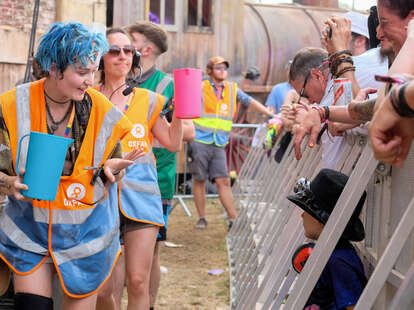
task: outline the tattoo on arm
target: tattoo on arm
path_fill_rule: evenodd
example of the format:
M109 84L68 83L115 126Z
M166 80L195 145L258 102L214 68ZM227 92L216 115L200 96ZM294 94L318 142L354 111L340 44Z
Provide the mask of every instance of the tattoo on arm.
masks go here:
M350 104L348 108L350 116L354 119L359 120L365 121L369 121L372 119L376 100L375 99L372 99L361 102L354 102Z

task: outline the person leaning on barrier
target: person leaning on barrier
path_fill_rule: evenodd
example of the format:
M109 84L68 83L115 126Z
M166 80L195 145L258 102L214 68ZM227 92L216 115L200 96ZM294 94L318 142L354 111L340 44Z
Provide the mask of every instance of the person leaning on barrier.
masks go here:
M0 256L14 272L15 309L31 309L48 310L53 309L52 293L54 272L57 272L63 291L63 309L95 309L96 292L109 276L120 253L119 239L118 212L107 195L117 189L111 184L120 180L124 174L124 169L141 155L136 149L125 157L131 160L116 158L122 156L119 140L132 129L132 124L102 95L91 88L100 58L108 49L105 38L100 34L92 33L79 23L55 23L41 39L35 58L47 75L45 79L21 85L1 95L0 140L0 192L9 196L0 216ZM74 142L67 151L55 202L25 198L21 191L29 189L14 169L18 140L31 130L51 135L72 137ZM75 201L69 189L75 185L83 187L86 195ZM102 168L96 171L83 169L98 165ZM73 203L77 207L69 207L66 202Z
M228 74L229 62L222 57L216 56L209 60L206 67L206 72L209 76L208 80L203 81L202 86L201 118L193 120L196 131L196 136L194 141L190 142L190 146L192 154L192 161L189 166L194 182L194 199L198 213L199 219L195 227L198 229L204 229L208 226L205 217L205 183L208 178L214 180L217 186L220 200L227 213L230 220L230 227L237 214L231 189L226 160L226 156L224 148L228 142L232 127L232 121L236 112L236 102L239 101L246 106L250 106L257 111L271 118L275 115L270 112L260 103L239 89L236 83L226 81Z
M327 309L349 310L354 308L367 282L362 263L350 241L362 241L365 237L364 228L359 216L365 202L366 192L364 192L344 231L321 274L305 306L304 310ZM303 210L302 218L305 236L313 240L318 240L348 180L348 176L330 169L322 169L311 182L304 178L299 179L294 187L294 194L286 197Z

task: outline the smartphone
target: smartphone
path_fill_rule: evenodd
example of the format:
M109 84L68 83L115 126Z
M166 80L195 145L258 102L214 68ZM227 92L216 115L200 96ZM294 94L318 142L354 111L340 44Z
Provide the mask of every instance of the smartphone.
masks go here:
M389 76L375 75L375 80L381 82L389 83L402 84L406 82L403 79Z

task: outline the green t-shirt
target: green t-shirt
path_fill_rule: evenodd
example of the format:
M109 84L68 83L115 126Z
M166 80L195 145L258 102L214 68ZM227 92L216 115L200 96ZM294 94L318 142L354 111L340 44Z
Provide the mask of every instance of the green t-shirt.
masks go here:
M176 167L176 154L167 150L168 149L163 148L154 147L153 152L156 158L157 162L158 185L159 185L162 199L172 199L174 194L175 187ZM139 87L148 89L152 91L156 92L158 84L161 84L166 74L158 70L156 70L151 76L142 83ZM172 100L173 95L174 91L173 80L171 77L169 82L161 94L167 98L167 101Z

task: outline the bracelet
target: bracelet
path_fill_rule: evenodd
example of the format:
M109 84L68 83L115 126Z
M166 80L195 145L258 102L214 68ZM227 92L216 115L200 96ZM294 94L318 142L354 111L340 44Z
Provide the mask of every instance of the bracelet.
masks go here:
M323 106L323 107L325 114L325 120L329 120L330 112L329 107L327 106Z
M271 119L276 115L274 113L270 113L269 115L269 119Z
M402 117L414 118L414 111L407 103L405 96L405 90L408 84L409 83L404 83L398 90L398 99L397 96L397 89L393 88L390 93L390 98L391 104L396 112L396 113Z
M339 72L334 75L334 78L337 78L341 76L347 72L353 71L354 73L356 68L355 66L349 66L351 67L347 67L343 69Z
M114 176L119 174L121 171L122 170L118 170L116 173L112 173Z
M321 122L321 123L325 122L326 119L325 112L324 108L321 107L316 105L312 105L311 108L312 109L316 110L319 114Z
M344 51L340 51L335 53L329 56L331 57L334 56L332 57L337 57L344 54L347 54L352 56L352 52L349 50L342 50Z
M329 59L329 65L330 71L333 76L337 75L338 68L341 64L346 63L350 63L352 67L354 63L352 58L350 54L342 54L339 56L338 57L335 53L334 55L331 55Z

